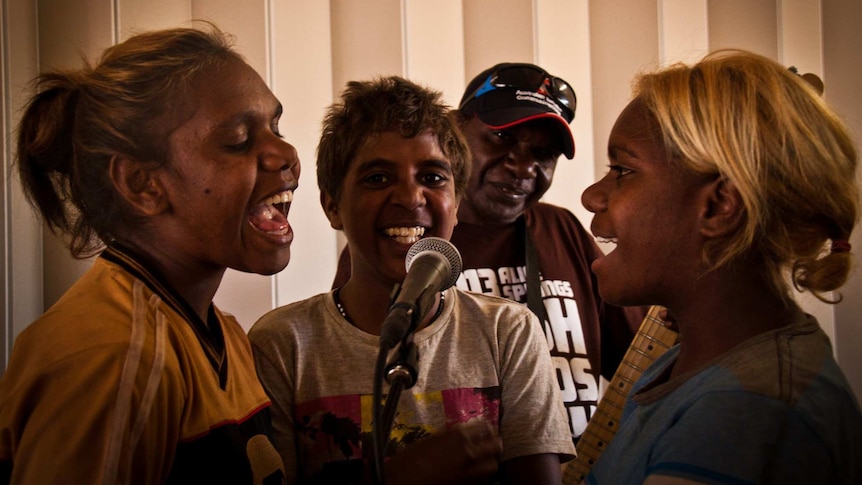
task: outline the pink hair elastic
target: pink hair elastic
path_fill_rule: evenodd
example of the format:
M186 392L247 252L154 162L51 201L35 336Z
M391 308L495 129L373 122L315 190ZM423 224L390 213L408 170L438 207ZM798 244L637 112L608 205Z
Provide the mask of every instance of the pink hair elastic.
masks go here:
M851 244L845 239L841 239L837 240L833 240L831 247L831 253L843 253L850 252L851 248Z

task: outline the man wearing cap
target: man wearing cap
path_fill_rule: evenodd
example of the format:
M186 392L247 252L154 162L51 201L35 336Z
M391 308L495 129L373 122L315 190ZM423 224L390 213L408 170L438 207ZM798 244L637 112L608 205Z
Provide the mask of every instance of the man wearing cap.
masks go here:
M472 174L458 211L458 223L451 239L462 254L465 268L457 284L461 289L500 296L528 304L543 322L575 442L595 410L599 394L599 375L611 379L644 314L643 309L625 309L603 303L589 264L602 253L593 238L569 210L538 201L550 187L559 155L574 158L575 146L569 124L575 117L576 96L569 84L532 64L503 62L477 75L468 85L459 105L461 127L473 154ZM531 299L528 291L541 288Z
M463 290L495 295L527 304L542 320L569 418L573 441L577 441L596 408L599 395L599 376L611 379L645 313L642 309L625 309L603 303L589 264L602 253L593 238L569 210L538 201L551 185L557 161L561 154L573 159L575 146L569 124L574 118L576 103L575 93L569 84L532 64L503 62L477 75L466 88L457 113L461 127L472 153L472 174L458 210L458 223L450 240L461 252L464 270L456 285ZM333 286L344 284L350 271L349 255L344 253Z

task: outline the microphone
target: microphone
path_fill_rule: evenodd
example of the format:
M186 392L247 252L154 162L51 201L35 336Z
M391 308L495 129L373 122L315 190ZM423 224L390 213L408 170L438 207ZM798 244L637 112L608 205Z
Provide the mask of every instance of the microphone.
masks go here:
M437 300L437 294L455 284L461 272L462 262L460 254L455 246L445 239L434 237L428 237L419 240L410 247L405 261L407 274L399 289L395 300L390 306L388 314L381 327L380 342L386 349L392 348L406 335L413 330L429 311Z

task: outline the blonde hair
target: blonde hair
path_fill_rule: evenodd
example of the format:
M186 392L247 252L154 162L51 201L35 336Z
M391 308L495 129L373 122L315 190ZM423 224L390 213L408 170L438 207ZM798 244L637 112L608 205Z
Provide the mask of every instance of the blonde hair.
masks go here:
M742 258L763 263L764 276L778 293L787 296L786 270L796 288L809 291L825 302L823 293L837 289L846 281L852 262L848 251L829 251L829 241L847 241L859 215L859 192L855 179L857 151L848 129L824 101L816 90L798 75L766 57L739 50L722 50L709 55L693 66L679 65L639 77L635 85L635 95L641 98L658 121L670 160L697 172L721 176L737 189L746 207L743 222L737 232L708 246L703 256L712 269Z

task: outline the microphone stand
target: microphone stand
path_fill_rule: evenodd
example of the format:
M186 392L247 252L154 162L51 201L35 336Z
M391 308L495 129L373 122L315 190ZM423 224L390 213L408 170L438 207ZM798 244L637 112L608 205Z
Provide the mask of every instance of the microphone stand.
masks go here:
M413 340L413 332L409 332L401 342L397 351L393 357L387 364L385 377L390 386L381 421L384 450L389 437L395 413L402 389L411 389L416 382L418 373L418 351Z
M417 323L418 312L416 308L402 308L403 312L399 313L399 318L406 318L409 322L408 329L398 345L398 349L391 360L387 360L391 344L387 338L382 338L375 366L372 403L372 410L373 414L372 425L373 470L372 477L375 485L384 485L383 460L401 391L412 387L416 382L418 363L418 352L413 341L413 336ZM386 399L385 408L382 408L383 394L382 390L384 377L390 385L390 389ZM400 285L396 284L392 294L391 301L395 301L395 297L400 290Z
M372 442L374 449L374 470L373 477L377 485L384 485L383 466L383 457L389 441L389 437L400 395L403 389L410 389L416 383L418 372L418 351L413 340L413 330L405 335L393 357L385 364L385 378L390 387L384 407L381 411L383 372L375 372L375 391L373 401L374 416L372 424ZM382 346L378 359L378 365L387 353Z
M413 335L424 313L430 310L442 291L453 285L460 274L462 261L457 248L444 238L427 237L410 246L405 261L407 274L403 282L395 285L390 296L389 308L380 330L380 346L374 370L372 405L372 447L373 451L372 478L375 484L384 485L383 460L400 394L403 389L412 387L416 383L418 356ZM383 383L384 375L390 386L390 392L383 407ZM392 362L387 360L391 349L398 346L398 350Z

